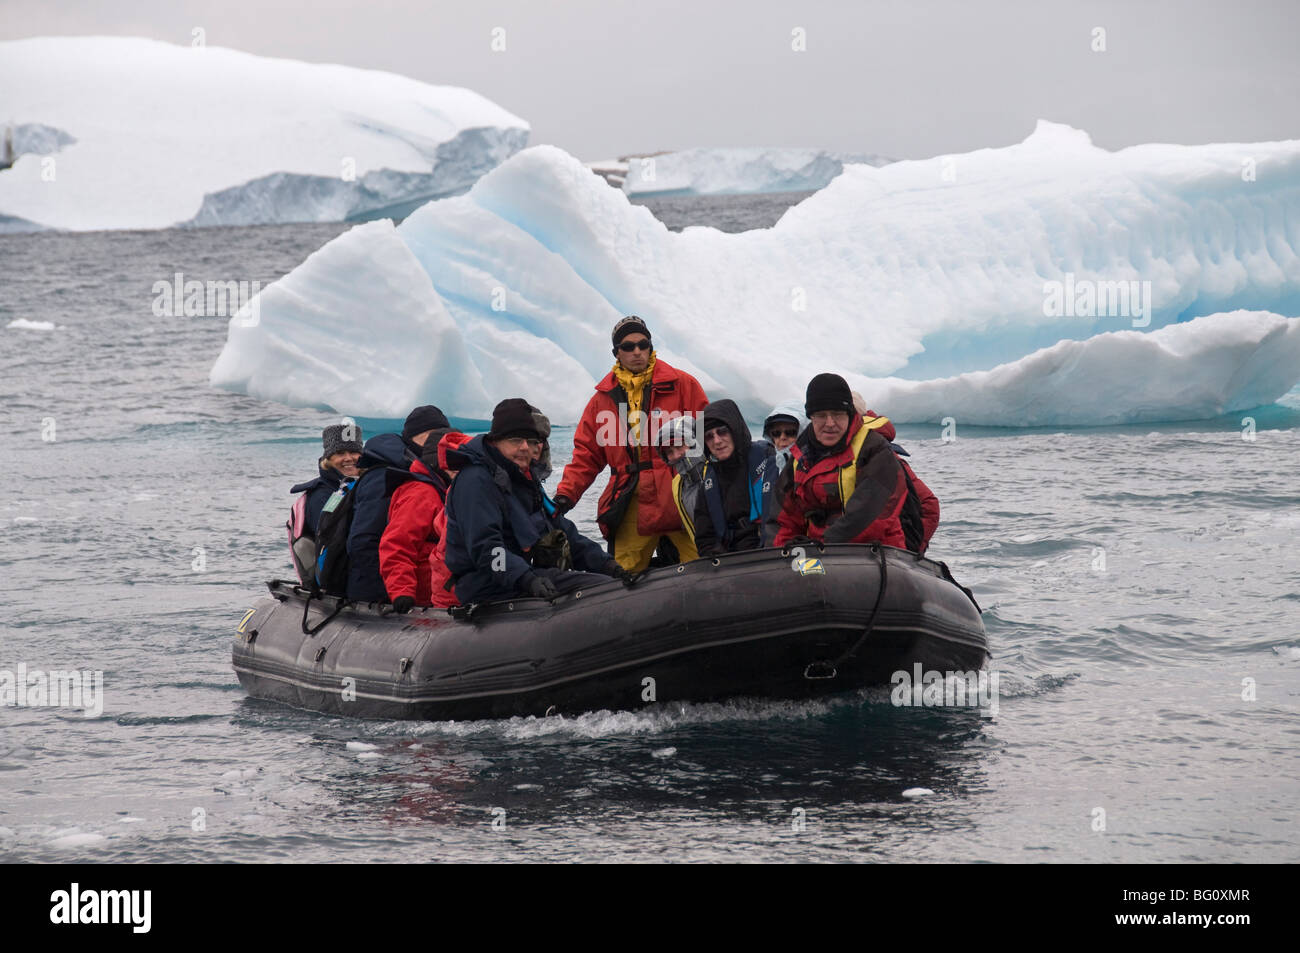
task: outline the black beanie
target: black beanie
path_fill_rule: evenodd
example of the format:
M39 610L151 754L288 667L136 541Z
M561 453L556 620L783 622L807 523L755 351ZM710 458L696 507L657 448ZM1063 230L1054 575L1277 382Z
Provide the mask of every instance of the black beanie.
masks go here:
M531 406L522 398L505 399L494 408L491 429L487 436L488 440L498 440L508 437L521 436L537 439L541 439L537 421Z
M431 430L450 429L450 424L444 413L434 405L424 405L414 409L407 417L401 434L403 438L408 439Z
M616 348L625 336L634 333L643 333L647 338L651 337L650 331L642 319L634 315L622 318L615 326L612 333L612 345Z
M327 427L322 431L323 457L328 457L341 452L349 452L363 453L362 443L363 439L361 428L355 424L347 425L332 425Z
M818 411L843 411L852 416L855 412L851 391L847 383L841 376L831 373L823 373L814 377L808 385L806 393L805 415L810 418Z

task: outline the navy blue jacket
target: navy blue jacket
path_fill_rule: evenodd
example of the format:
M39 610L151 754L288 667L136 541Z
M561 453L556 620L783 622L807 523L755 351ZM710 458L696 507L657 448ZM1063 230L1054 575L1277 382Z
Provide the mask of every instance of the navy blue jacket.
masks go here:
M314 537L317 532L319 519L325 503L333 492L337 489L344 478L338 471L320 464L318 477L313 480L294 485L290 490L291 494L307 493L304 517L307 528Z
M603 547L581 535L570 520L546 514L540 481L528 478L480 435L446 455L450 468L460 470L449 491L446 504L447 520L446 564L453 577L458 600L464 604L508 597L526 592L525 577L532 571L526 552L550 529L562 529L568 538L575 569L597 572L610 560Z
M347 599L359 602L389 602L383 582L379 554L379 544L388 520L389 496L400 484L414 457L399 434L387 433L374 436L366 442L358 465L365 470L352 491L355 495L353 518L347 545L349 559Z

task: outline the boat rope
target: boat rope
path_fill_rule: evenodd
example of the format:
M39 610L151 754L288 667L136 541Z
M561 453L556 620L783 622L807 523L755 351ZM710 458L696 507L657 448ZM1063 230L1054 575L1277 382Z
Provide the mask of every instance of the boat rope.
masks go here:
M334 619L342 610L347 603L345 599L338 599L335 609L314 627L309 628L307 622L310 604L315 593L309 592L305 601L301 625L302 633L308 636L314 636L328 623Z
M804 678L811 680L826 680L835 678L838 673L838 666L854 656L857 651L872 632L882 605L887 583L887 572L884 548L878 543L873 543L872 547L878 559L880 581L876 600L867 624L861 635L853 645L833 661L816 661L809 664L804 671Z

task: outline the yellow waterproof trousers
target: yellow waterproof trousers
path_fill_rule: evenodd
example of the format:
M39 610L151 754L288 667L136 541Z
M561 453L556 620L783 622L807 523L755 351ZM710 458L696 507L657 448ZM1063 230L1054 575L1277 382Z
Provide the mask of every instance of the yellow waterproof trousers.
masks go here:
M668 537L677 549L683 562L691 561L699 557L692 537L683 530L648 537L637 535L637 501L634 495L616 532L614 542L614 557L619 565L630 572L640 572L648 567L661 535Z

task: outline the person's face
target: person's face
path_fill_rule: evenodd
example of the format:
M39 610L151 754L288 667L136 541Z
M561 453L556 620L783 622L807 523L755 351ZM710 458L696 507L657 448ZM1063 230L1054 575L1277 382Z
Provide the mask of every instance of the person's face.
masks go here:
M797 425L793 423L778 422L772 425L768 432L768 436L777 450L784 450L793 444L797 438L798 430Z
M359 474L359 469L357 465L361 455L353 451L341 451L326 458L326 465L349 478L356 478Z
M425 445L433 430L429 430L415 435L410 438L412 442L421 447Z
M734 439L728 427L724 425L719 425L713 428L706 430L705 435L706 446L710 453L719 461L726 461L734 451Z
M622 367L632 373L640 373L648 366L650 351L650 340L646 335L635 332L629 334L621 340L617 348L618 360Z
M540 453L541 441L532 438L518 437L508 437L494 442L500 453L526 473L534 459L533 446L537 447L538 456Z
M832 446L838 442L847 431L850 418L846 411L820 411L812 415L812 425L815 438L824 446Z
M686 456L687 452L687 447L680 445L671 445L664 448L664 456L669 465L674 464Z

